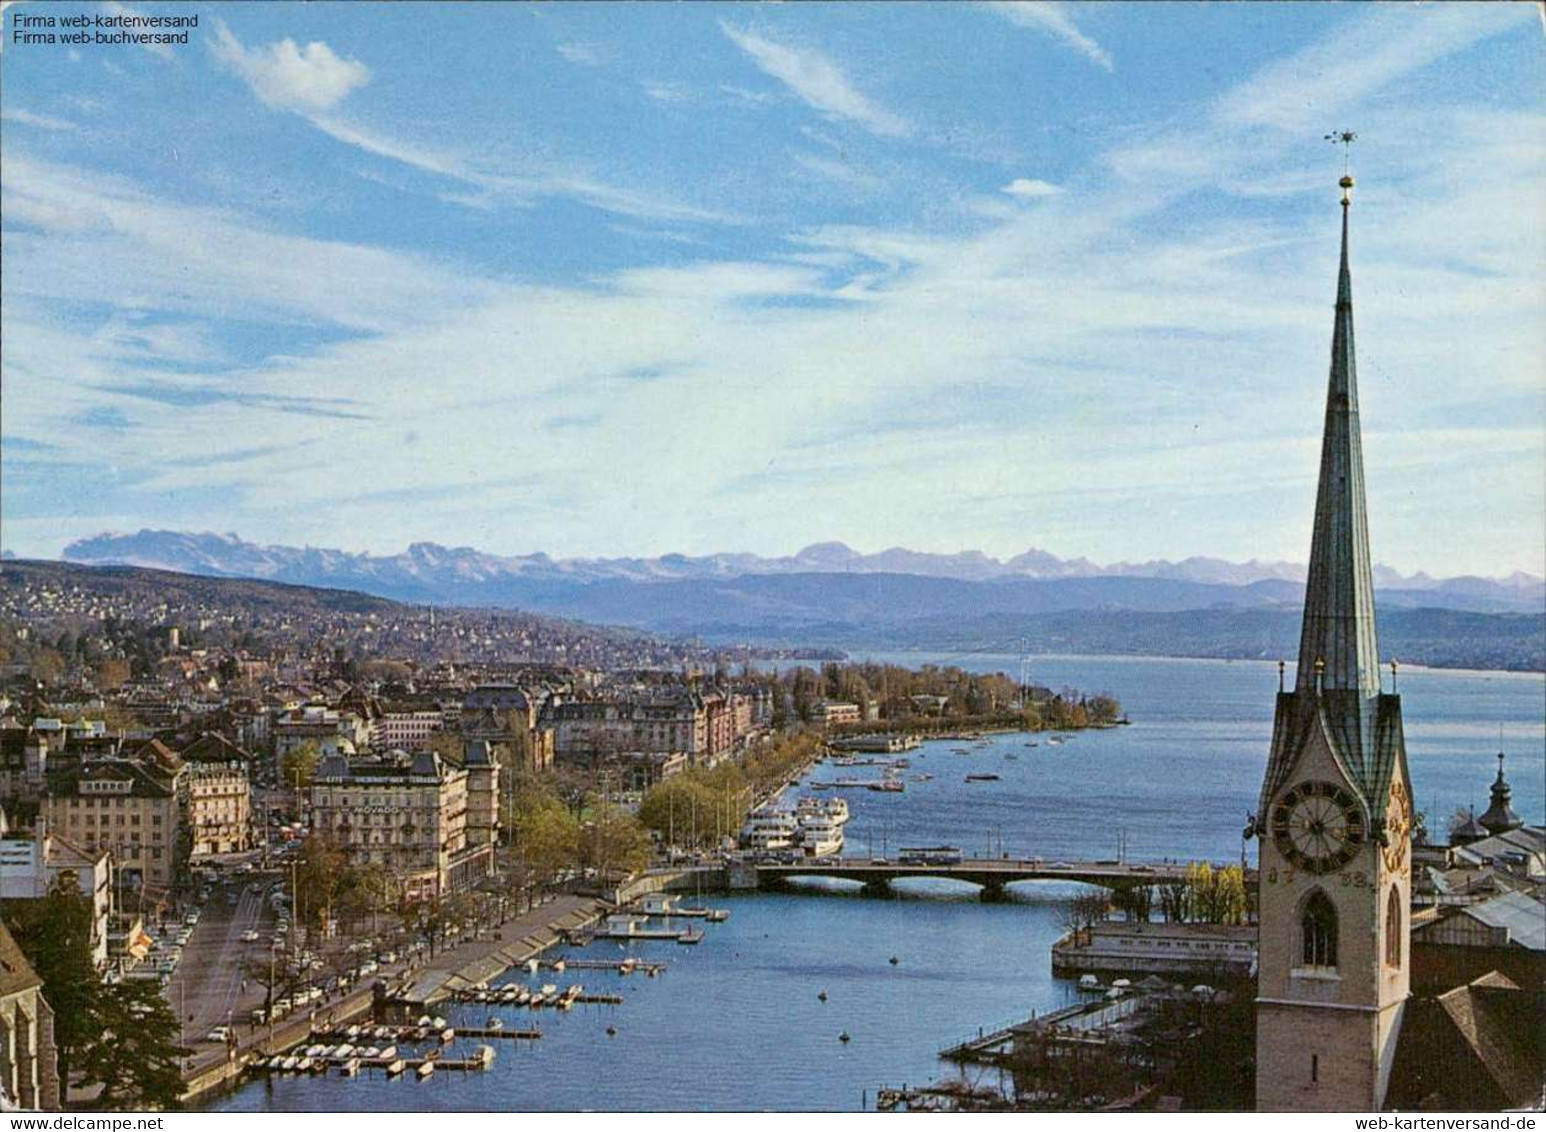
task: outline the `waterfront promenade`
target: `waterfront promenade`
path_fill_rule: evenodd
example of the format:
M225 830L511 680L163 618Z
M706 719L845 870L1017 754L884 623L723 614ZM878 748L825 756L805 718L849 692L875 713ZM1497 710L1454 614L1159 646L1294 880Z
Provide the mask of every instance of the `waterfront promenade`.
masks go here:
M593 897L565 894L511 918L482 938L463 941L440 950L433 958L383 967L373 981L363 983L340 996L327 1000L272 1025L241 1024L236 1027L234 1045L206 1045L184 1061L185 1102L238 1078L248 1063L292 1047L305 1040L314 1027L343 1024L371 1012L375 998L375 984L385 984L389 999L421 1005L450 995L453 991L484 982L540 953L558 941L562 932L593 921L602 905ZM264 1001L260 993L239 1006L246 1017Z

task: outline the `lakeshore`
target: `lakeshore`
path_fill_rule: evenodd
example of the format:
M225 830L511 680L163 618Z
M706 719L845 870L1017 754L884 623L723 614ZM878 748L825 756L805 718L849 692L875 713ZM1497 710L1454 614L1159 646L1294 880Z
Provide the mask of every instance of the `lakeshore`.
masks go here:
M936 1054L984 1029L989 1033L1077 1003L1077 979L1054 976L1051 948L1065 933L1060 911L1079 887L1052 881L1012 885L1004 903L982 903L975 888L955 881L899 880L885 899L863 895L858 882L803 880L797 892L732 892L711 898L731 916L690 949L669 941L599 941L584 948L551 947L547 958L637 958L669 965L655 980L597 969L561 979L512 971L498 985L583 982L587 991L622 994L623 1004L578 1006L568 1014L512 1014L507 1028L540 1019L541 1041L505 1042L489 1072L437 1075L427 1080L287 1076L246 1082L238 1091L208 1097L208 1107L232 1111L326 1110L346 1106L441 1110L848 1109L872 1106L880 1086L922 1085L953 1074ZM1081 733L1062 747L1026 749L1020 740L1000 735L979 753L950 755L948 741L924 742L919 769L939 763L963 769L897 795L856 792L847 829L850 853L900 845L957 844L981 854L990 838L1014 854L1035 852L1051 860L1112 856L1124 829L1132 859L1238 859L1240 816L1252 806L1270 736L1275 664L1109 660L1089 665L1076 659L1040 663L1041 680L1117 690L1135 722L1129 727ZM1404 670L1410 757L1422 805L1443 814L1485 783L1500 725L1521 779L1543 773L1540 678ZM504 1007L454 1003L435 1008L451 1023L479 1027ZM992 763L1002 782L966 785L964 765ZM752 1055L775 1032L784 1049L777 1065ZM1518 803L1530 821L1542 820L1540 799L1521 796ZM605 1075L572 1072L604 1056ZM1000 658L950 658L1002 669ZM809 773L796 780L792 793L804 794Z

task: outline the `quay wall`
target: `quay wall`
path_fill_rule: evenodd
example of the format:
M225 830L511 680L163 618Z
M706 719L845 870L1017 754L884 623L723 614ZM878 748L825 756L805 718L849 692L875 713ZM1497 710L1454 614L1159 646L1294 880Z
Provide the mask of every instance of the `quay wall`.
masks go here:
M756 867L742 865L715 865L651 871L634 878L612 891L607 897L610 902L617 905L631 904L644 895L666 892L718 892L749 891L757 889L759 883Z
M1253 970L1257 959L1256 927L1200 924L1132 923L1119 922L1096 925L1064 936L1051 947L1051 959L1054 975L1092 973L1177 975L1204 974L1220 970L1243 975Z

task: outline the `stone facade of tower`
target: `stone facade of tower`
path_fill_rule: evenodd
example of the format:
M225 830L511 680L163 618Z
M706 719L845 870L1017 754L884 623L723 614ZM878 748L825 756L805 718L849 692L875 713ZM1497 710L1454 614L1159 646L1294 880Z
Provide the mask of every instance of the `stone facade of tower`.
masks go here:
M1412 789L1406 763L1399 696L1381 693L1359 427L1348 249L1348 196L1345 190L1340 273L1320 475L1296 687L1278 696L1271 754L1253 830L1260 836L1259 869L1260 942L1257 1011L1257 1106L1262 1111L1371 1111L1382 1107L1409 989Z

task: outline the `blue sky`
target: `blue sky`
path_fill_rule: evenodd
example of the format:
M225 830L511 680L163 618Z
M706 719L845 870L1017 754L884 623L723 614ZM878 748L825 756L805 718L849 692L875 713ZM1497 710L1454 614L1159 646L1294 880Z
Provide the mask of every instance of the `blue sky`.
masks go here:
M1362 404L1376 558L1433 574L1542 572L1546 475L1546 74L1541 17L1533 5L840 4L824 5L323 5L12 5L0 58L3 129L3 547L50 557L73 537L145 526L234 531L249 539L392 552L413 540L569 556L746 550L784 554L813 541L1013 554L1031 546L1106 561L1194 555L1302 560L1308 541L1334 290L1340 157L1321 136L1344 125L1359 130L1353 252ZM188 46L18 46L10 35L16 12L198 13Z

